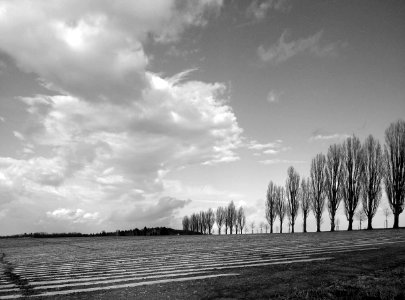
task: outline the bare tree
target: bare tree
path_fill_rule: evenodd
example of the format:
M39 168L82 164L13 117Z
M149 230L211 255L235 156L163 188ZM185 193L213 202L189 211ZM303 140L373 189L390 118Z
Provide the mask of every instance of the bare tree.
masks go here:
M282 228L283 222L287 209L285 201L285 192L283 187L278 187L277 190L276 206L277 214L279 218L280 222L280 233L282 233Z
M385 207L383 211L383 212L385 216L385 228L388 228L388 217L391 213L389 208L387 207Z
M382 195L382 191L381 184L384 170L383 169L383 159L382 150L379 142L370 134L365 141L363 146L364 164L364 170L362 178L362 190L363 194L362 201L364 213L366 214L368 221L367 229L370 230L372 229L372 220L377 211L380 201Z
M267 234L269 226L266 222L265 227L265 233Z
M266 202L266 219L270 226L270 233L273 233L273 224L276 217L276 199L275 201L276 195L276 186L271 180L270 182L267 189Z
M221 229L223 224L225 220L225 215L223 207L218 207L216 211L216 221L218 229L218 234L220 235L221 233Z
M348 137L344 143L343 146L344 166L343 170L343 182L342 186L343 196L345 207L345 212L347 219L349 223L348 228L349 231L352 230L353 218L356 209L359 202L361 191L361 178L364 167L363 157L360 140L354 135L352 137Z
M367 217L363 209L360 210L356 212L358 213L355 213L355 216L359 222L359 228L361 231L362 227L362 221L364 221Z
M393 228L399 228L399 215L404 211L405 189L405 121L399 120L396 122L391 124L385 131L385 145L384 149L385 173L384 180L386 192L391 209L394 215L394 223Z
M228 212L228 207L226 206L223 207L224 213L224 220L225 230L225 234L228 234L229 222L230 222Z
M242 233L246 223L246 219L243 207L242 206L238 209L237 214L237 222L240 232L241 235Z
M189 216L184 216L182 222L183 227L183 231L184 231L188 232L190 228L190 221L188 217Z
M292 166L290 166L287 171L286 187L287 201L287 208L290 221L291 225L291 232L294 233L294 231L295 221L298 213L299 205L299 195L298 197L299 189L300 177L299 175Z
M260 233L263 233L263 228L265 223L264 222L260 222L259 226L260 230Z
M199 218L197 214L193 213L190 218L191 227L190 225L190 227L191 231L196 232L200 231L199 230Z
M215 215L213 210L211 209L213 208L209 208L207 212L206 213L206 218L208 230L208 234L211 234L212 229L215 222Z
M255 223L253 220L250 224L251 230L252 230L252 234L254 234Z
M204 234L206 234L207 230L207 217L205 212L204 211L200 211L199 215L201 224L200 227L200 232Z
M307 224L307 219L310 209L310 200L311 202L310 193L310 188L311 188L309 179L304 180L306 179L303 178L301 182L300 195L301 206L303 214L303 233L307 232L306 226Z
M328 209L331 223L331 227L330 231L335 231L335 216L341 201L342 194L341 187L343 172L343 163L342 146L334 144L329 147L326 160L325 177L325 186L326 194L328 198Z
M316 220L317 228L317 232L320 232L321 223L325 200L325 175L324 170L326 162L325 156L322 154L317 154L313 160L312 158L310 174L311 178L311 204Z
M234 226L235 227L237 215L235 206L233 201L231 201L227 208L227 212L228 224L230 230L230 234L232 234L233 230Z

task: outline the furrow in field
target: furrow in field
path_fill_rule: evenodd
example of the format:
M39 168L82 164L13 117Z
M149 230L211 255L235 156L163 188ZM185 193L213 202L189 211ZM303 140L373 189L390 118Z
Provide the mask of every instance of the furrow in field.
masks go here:
M90 278L95 276L99 274L112 275L142 274L152 274L158 272L167 272L167 273L187 270L191 268L212 267L214 268L218 266L229 265L235 265L245 263L249 263L277 261L296 259L308 258L308 256L296 256L292 257L275 259L262 259L248 260L228 262L220 262L195 264L181 265L170 267L159 268L149 269L147 268L119 270L120 269L107 270L104 272L100 272L96 274L94 272L84 273L76 273L75 275L79 276L79 278ZM38 277L25 277L31 281L35 279L38 282L48 278L57 279L74 279L66 276L51 277L47 276L44 276L37 279Z

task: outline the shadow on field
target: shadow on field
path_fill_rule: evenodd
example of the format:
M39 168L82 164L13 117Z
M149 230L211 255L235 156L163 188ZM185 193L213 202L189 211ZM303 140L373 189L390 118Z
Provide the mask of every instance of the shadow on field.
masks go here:
M196 297L200 299L321 299L405 299L405 247L390 246L383 249L334 255L335 259L325 262L321 262L254 268L242 271L238 277L225 279L229 282L215 282L211 287L207 286L205 292Z
M31 286L29 284L28 280L23 278L22 279L20 275L14 273L14 268L11 263L6 261L5 257L6 257L4 253L2 253L0 257L0 264L2 265L3 269L3 273L6 280L11 283L17 285L20 290L22 294L22 295L27 296L34 295L35 293Z

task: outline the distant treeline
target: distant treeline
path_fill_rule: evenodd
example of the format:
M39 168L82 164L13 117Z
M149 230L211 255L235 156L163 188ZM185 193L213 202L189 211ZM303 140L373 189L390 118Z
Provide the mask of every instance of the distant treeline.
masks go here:
M73 237L88 237L111 236L157 236L178 235L182 235L201 234L194 232L186 232L182 230L178 230L170 228L164 227L157 227L149 228L145 227L142 229L138 229L138 228L126 230L119 230L111 232L101 231L103 232L86 234L78 232L58 233L49 233L43 232L27 233L15 235L4 236L0 236L0 238L28 238L26 237L35 238L50 238Z

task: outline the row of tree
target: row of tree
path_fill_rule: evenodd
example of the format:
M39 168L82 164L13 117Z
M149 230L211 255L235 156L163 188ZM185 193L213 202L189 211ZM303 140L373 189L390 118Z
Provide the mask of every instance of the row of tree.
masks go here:
M216 222L218 229L218 234L221 234L222 227L225 226L225 234L228 234L228 228L229 230L229 234L232 234L234 229L237 235L238 231L242 234L243 229L246 224L246 219L245 212L242 206L237 210L233 201L231 201L228 206L218 207L214 214L213 208L210 208L206 211L201 211L198 213L194 213L189 216L184 216L183 221L182 219L183 230L187 232L187 231L198 232L204 234L211 234L213 226Z
M306 220L311 209L316 217L317 230L319 233L326 199L331 225L331 231L335 231L335 216L341 202L343 200L345 213L349 224L347 230L352 230L354 215L360 201L362 201L362 208L368 220L367 229L372 229L372 220L377 211L382 194L382 183L384 183L385 190L394 218L394 229L399 227L399 215L403 212L405 193L405 122L401 120L390 125L385 132L384 151L378 141L370 134L363 143L355 136L348 137L342 144L335 144L330 146L326 156L321 153L311 160L310 178L303 178L300 183L300 176L292 166L288 168L285 187L275 185L272 181L268 184L266 202L266 218L270 226L270 232L273 232L273 224L278 216L280 223L280 232L282 232L283 219L287 216L291 227L293 233L295 222L300 206L303 214L303 229L306 233Z

